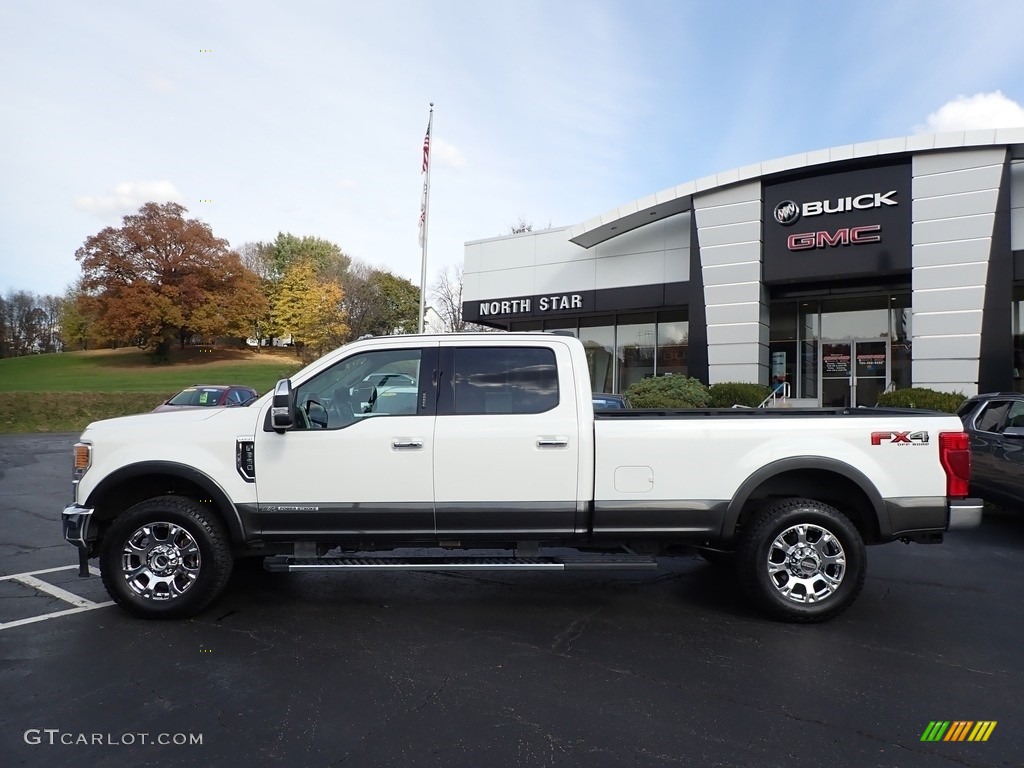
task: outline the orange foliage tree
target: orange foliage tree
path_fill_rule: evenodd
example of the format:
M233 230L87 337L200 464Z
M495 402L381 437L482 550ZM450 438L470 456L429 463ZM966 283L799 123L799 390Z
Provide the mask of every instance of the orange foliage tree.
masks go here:
M105 334L112 338L146 344L165 354L173 339L183 346L191 336L244 335L252 318L267 311L266 300L260 290L257 278L223 239L216 238L207 224L196 219L185 219L186 208L176 203L149 203L142 206L138 213L125 216L121 228L108 227L88 238L75 255L83 270L81 285L85 308Z

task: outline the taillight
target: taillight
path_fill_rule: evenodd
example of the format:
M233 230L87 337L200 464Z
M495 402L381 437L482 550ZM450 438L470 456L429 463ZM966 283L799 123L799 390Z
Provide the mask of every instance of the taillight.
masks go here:
M946 474L947 483L946 488L946 496L953 498L962 498L968 496L971 465L970 460L970 446L968 433L963 432L940 432L939 437L940 462Z

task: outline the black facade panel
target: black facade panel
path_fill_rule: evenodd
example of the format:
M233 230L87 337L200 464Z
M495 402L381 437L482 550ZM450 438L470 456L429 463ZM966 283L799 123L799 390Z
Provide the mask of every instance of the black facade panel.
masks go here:
M703 276L696 213L691 218L690 253L689 310L688 364L688 375L707 384L709 380L709 372L706 307L703 286Z
M1013 251L1013 277L1015 281L1024 281L1024 251Z
M572 318L595 314L680 308L686 306L690 291L688 282L671 283L560 293L553 293L524 296L490 298L463 302L463 320L507 328L510 322L527 319Z
M989 257L983 309L978 380L979 392L1008 391L1014 389L1012 319L1013 283L1016 260L1011 248L1010 164L1008 159L1004 164L997 204Z
M897 164L863 168L765 184L763 196L763 276L766 284L893 275L911 271L912 170L909 161Z

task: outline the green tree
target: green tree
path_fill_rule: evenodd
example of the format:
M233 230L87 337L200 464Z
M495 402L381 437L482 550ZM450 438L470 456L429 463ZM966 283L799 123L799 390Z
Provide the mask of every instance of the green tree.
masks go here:
M349 338L355 339L367 334L376 335L388 335L396 333L414 333L418 330L419 289L409 281L384 270L375 269L357 263L350 266L345 281L345 297L344 304L350 329Z

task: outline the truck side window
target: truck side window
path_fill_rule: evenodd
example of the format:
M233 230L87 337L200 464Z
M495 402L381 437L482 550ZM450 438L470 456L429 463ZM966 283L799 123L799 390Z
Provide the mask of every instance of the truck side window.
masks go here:
M559 401L558 380L554 351L548 348L532 348L493 347L489 348L457 347L454 351L454 371L453 375L454 415L483 414L532 414L544 412L557 406Z
M310 403L318 403L327 414L326 425L311 422L312 428L340 429L357 423L367 418L383 416L416 415L422 353L420 349L390 349L365 352L346 358L298 387L296 391L296 406L310 411ZM298 428L311 428L304 426L300 415Z
M975 424L977 430L988 432L1000 432L1005 418L1010 405L1009 401L994 401L987 404L984 409L976 419Z

